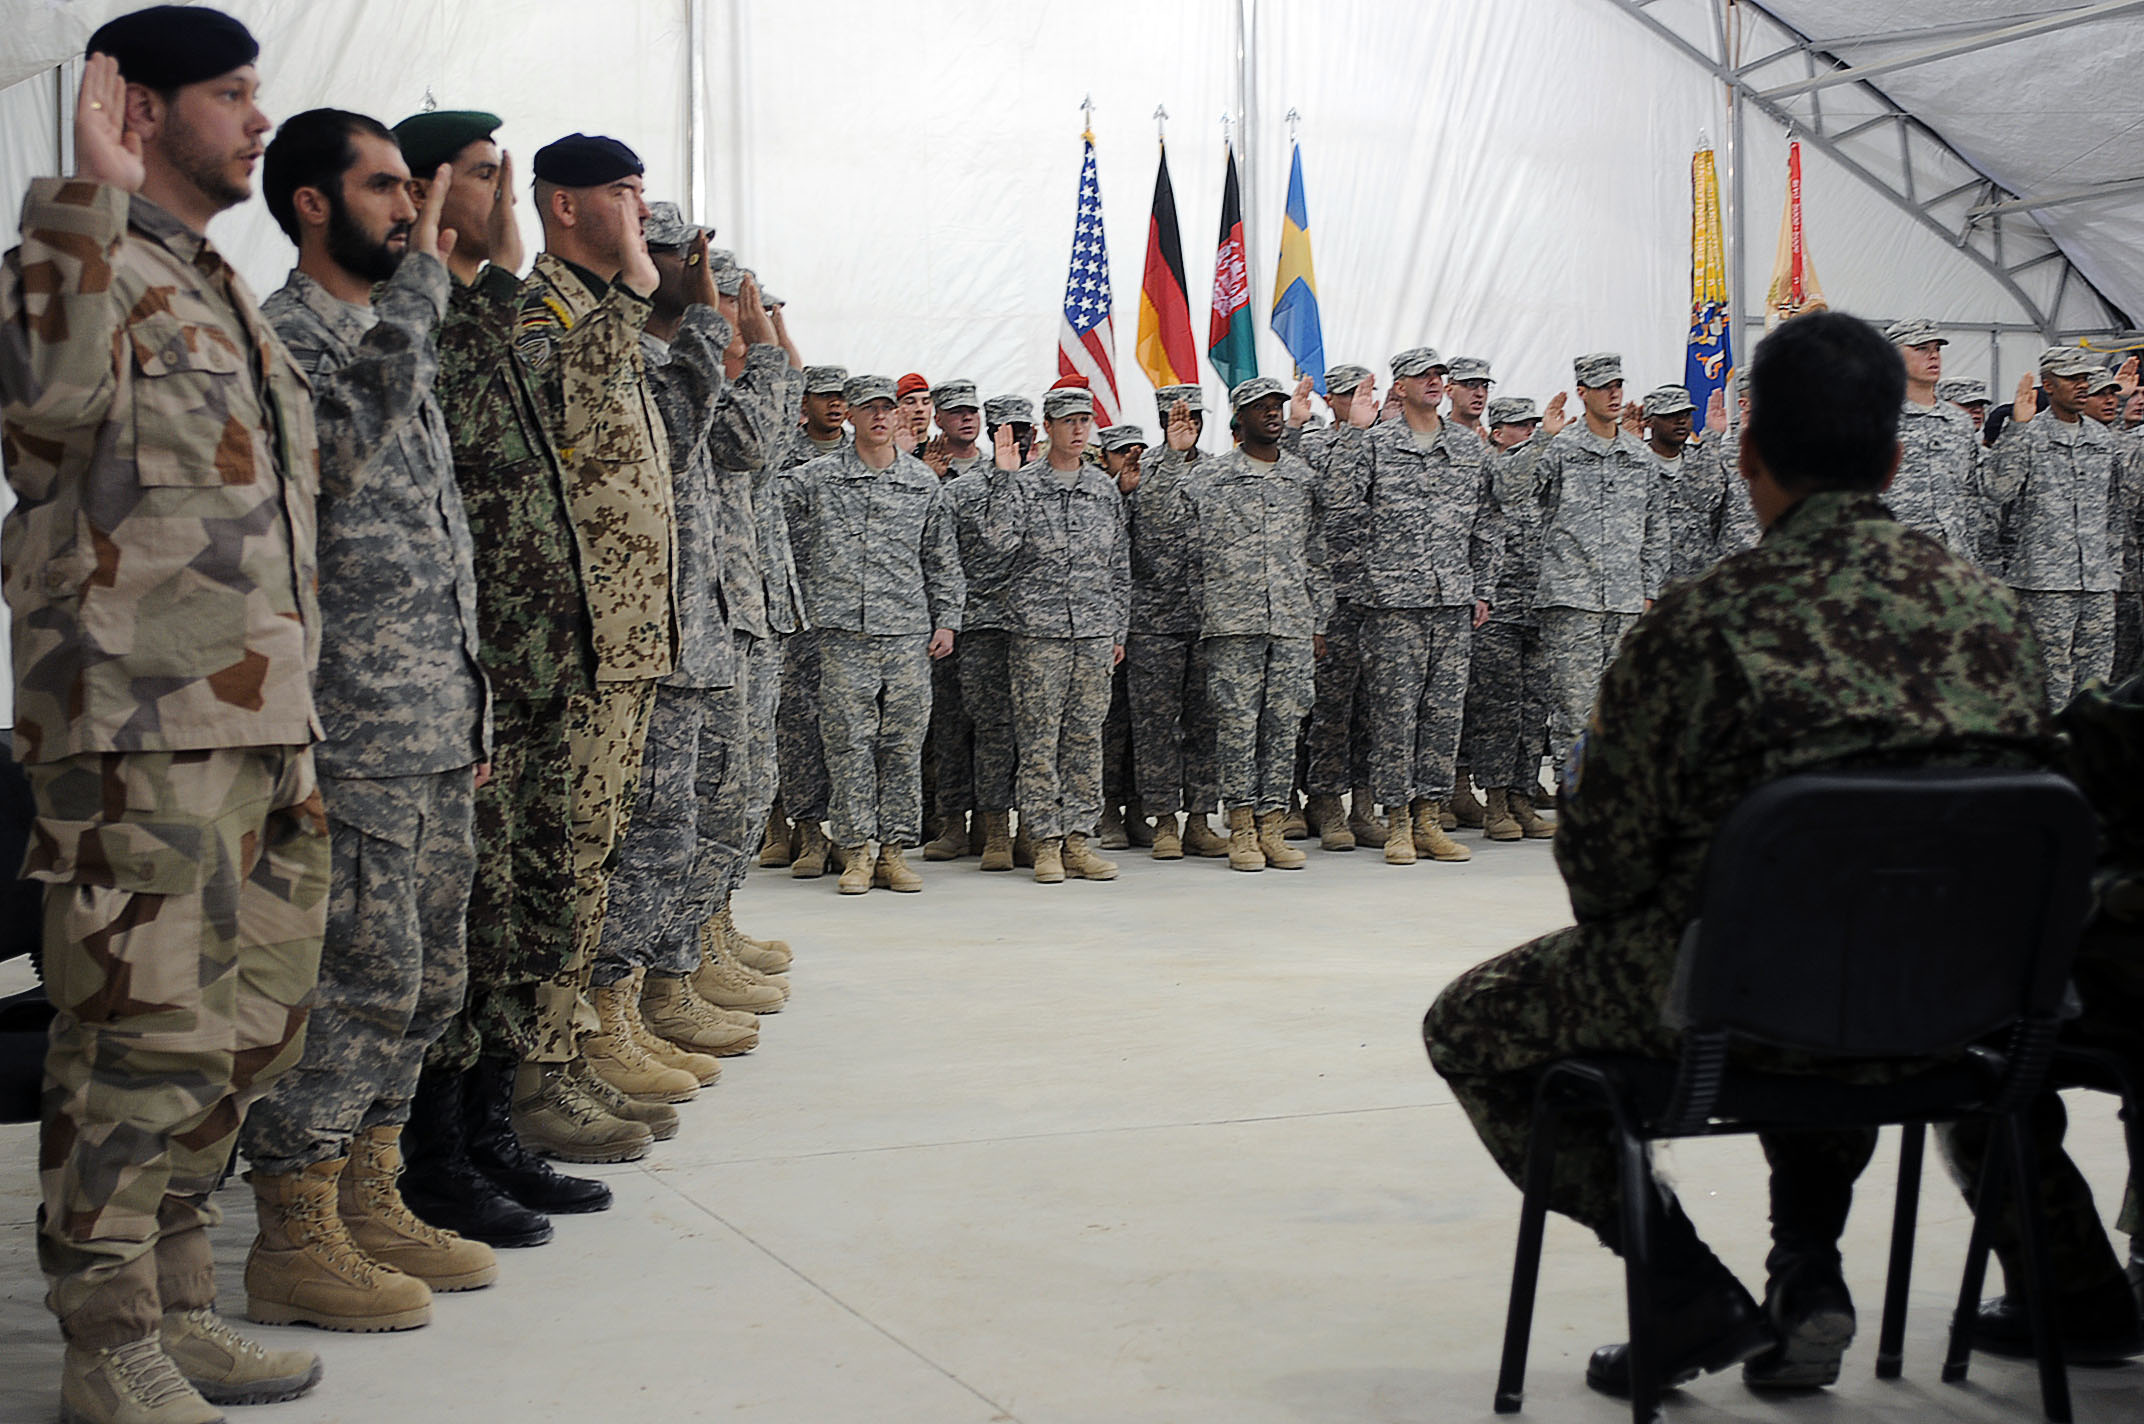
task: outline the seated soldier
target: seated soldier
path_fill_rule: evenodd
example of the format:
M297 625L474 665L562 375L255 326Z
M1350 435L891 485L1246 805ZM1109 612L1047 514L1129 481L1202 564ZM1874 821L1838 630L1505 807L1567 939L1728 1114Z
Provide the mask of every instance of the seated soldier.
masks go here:
M1898 523L1879 500L1899 466L1898 423L1906 376L1896 349L1860 320L1823 312L1782 324L1755 351L1739 466L1765 534L1761 544L1669 594L1631 630L1564 772L1555 850L1579 922L1473 968L1446 988L1424 1020L1429 1054L1501 1167L1519 1179L1538 1069L1565 1056L1606 1052L1674 1058L1678 1039L1661 1021L1681 933L1694 913L1711 831L1754 787L1797 772L1848 765L2046 765L2052 751L2040 660L2012 594L1931 539ZM1768 1134L1773 1235L1763 1310L1701 1240L1664 1183L1651 1201L1660 1378L1669 1385L1745 1360L1750 1384L1802 1387L1832 1383L1855 1324L1837 1253L1855 1179L1873 1150L1873 1131ZM1619 1250L1616 1149L1605 1117L1572 1120L1562 1144L1549 1203ZM1606 1393L1628 1393L1628 1347L1611 1344L1592 1355L1586 1380Z

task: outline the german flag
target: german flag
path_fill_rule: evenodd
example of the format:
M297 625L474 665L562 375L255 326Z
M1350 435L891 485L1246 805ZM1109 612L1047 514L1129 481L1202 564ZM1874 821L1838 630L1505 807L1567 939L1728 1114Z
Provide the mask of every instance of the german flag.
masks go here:
M1155 185L1139 311L1135 355L1154 388L1199 381L1189 310L1177 213L1163 143Z

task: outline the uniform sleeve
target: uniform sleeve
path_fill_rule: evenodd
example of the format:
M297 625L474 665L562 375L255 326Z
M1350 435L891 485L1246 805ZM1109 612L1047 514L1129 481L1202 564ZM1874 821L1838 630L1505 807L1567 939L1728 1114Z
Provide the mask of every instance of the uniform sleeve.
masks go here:
M1656 600L1665 587L1670 569L1672 529L1665 481L1655 473L1648 483L1645 522L1640 553L1641 581L1644 599Z
M735 471L754 470L776 456L783 431L789 369L785 353L777 346L757 345L748 348L745 367L736 380L727 384L718 402L710 446L717 468Z
M1128 641L1131 579L1130 552L1130 518L1129 503L1120 493L1115 506L1114 545L1110 561L1112 590L1116 615L1116 631L1112 641L1121 648Z
M1323 506L1323 485L1314 478L1305 552L1309 592L1314 618L1314 632L1321 634L1329 629L1336 607L1336 593L1331 573L1330 552L1324 531L1328 516Z
M127 302L113 275L126 228L130 197L118 187L81 180L48 178L34 181L21 209L21 246L9 255L0 276L0 387L7 422L31 433L56 434L101 423L117 390L117 367Z
M2012 549L2016 508L2028 481L2032 455L2031 443L2024 434L2023 428L2013 423L1997 439L1988 462L1988 511L1994 526L1987 539L1993 559L1989 570L1999 576L2008 566Z
M953 512L942 486L934 485L930 492L931 508L925 519L921 551L921 563L933 629L960 630L966 597L967 583L960 556Z
M559 425L552 435L563 459L567 459L596 434L599 422L624 405L639 370L638 343L652 309L651 303L621 283L614 283L601 302L586 317L570 326L540 290L532 290L524 302L517 351L526 365L538 375L555 404ZM567 372L581 373L590 379L564 380Z
M1495 454L1485 449L1478 476L1476 494L1476 515L1470 539L1470 558L1476 599L1483 602L1490 600L1502 570L1509 534L1509 524L1502 510L1498 470L1501 462Z
M981 469L982 492L972 503L967 577L973 582L995 587L1014 575L1023 555L1031 510L1024 484L1025 470L1004 471L992 465Z

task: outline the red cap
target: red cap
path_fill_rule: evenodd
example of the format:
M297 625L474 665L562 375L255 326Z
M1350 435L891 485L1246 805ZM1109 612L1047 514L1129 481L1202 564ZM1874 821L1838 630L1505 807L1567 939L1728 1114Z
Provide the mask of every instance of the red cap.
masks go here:
M929 391L929 383L923 375L912 372L900 377L896 389L898 398L903 398L912 393Z
M1054 390L1061 389L1091 389L1091 382L1083 375L1074 373L1064 375L1048 389Z

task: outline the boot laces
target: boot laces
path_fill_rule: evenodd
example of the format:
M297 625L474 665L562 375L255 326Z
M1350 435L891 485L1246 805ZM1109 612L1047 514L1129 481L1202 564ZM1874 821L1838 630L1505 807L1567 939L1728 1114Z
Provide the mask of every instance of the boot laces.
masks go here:
M379 1265L357 1248L341 1219L333 1190L295 1195L288 1206L288 1216L299 1229L300 1239L322 1251L332 1269L349 1274L361 1284L369 1286L378 1281Z
M256 1342L242 1335L210 1307L196 1307L183 1312L183 1317L189 1324L196 1335L206 1338L236 1356L255 1359L264 1359L266 1350Z
M153 1335L104 1351L118 1382L146 1408L153 1409L182 1401L195 1393L194 1388L163 1348L160 1337Z

